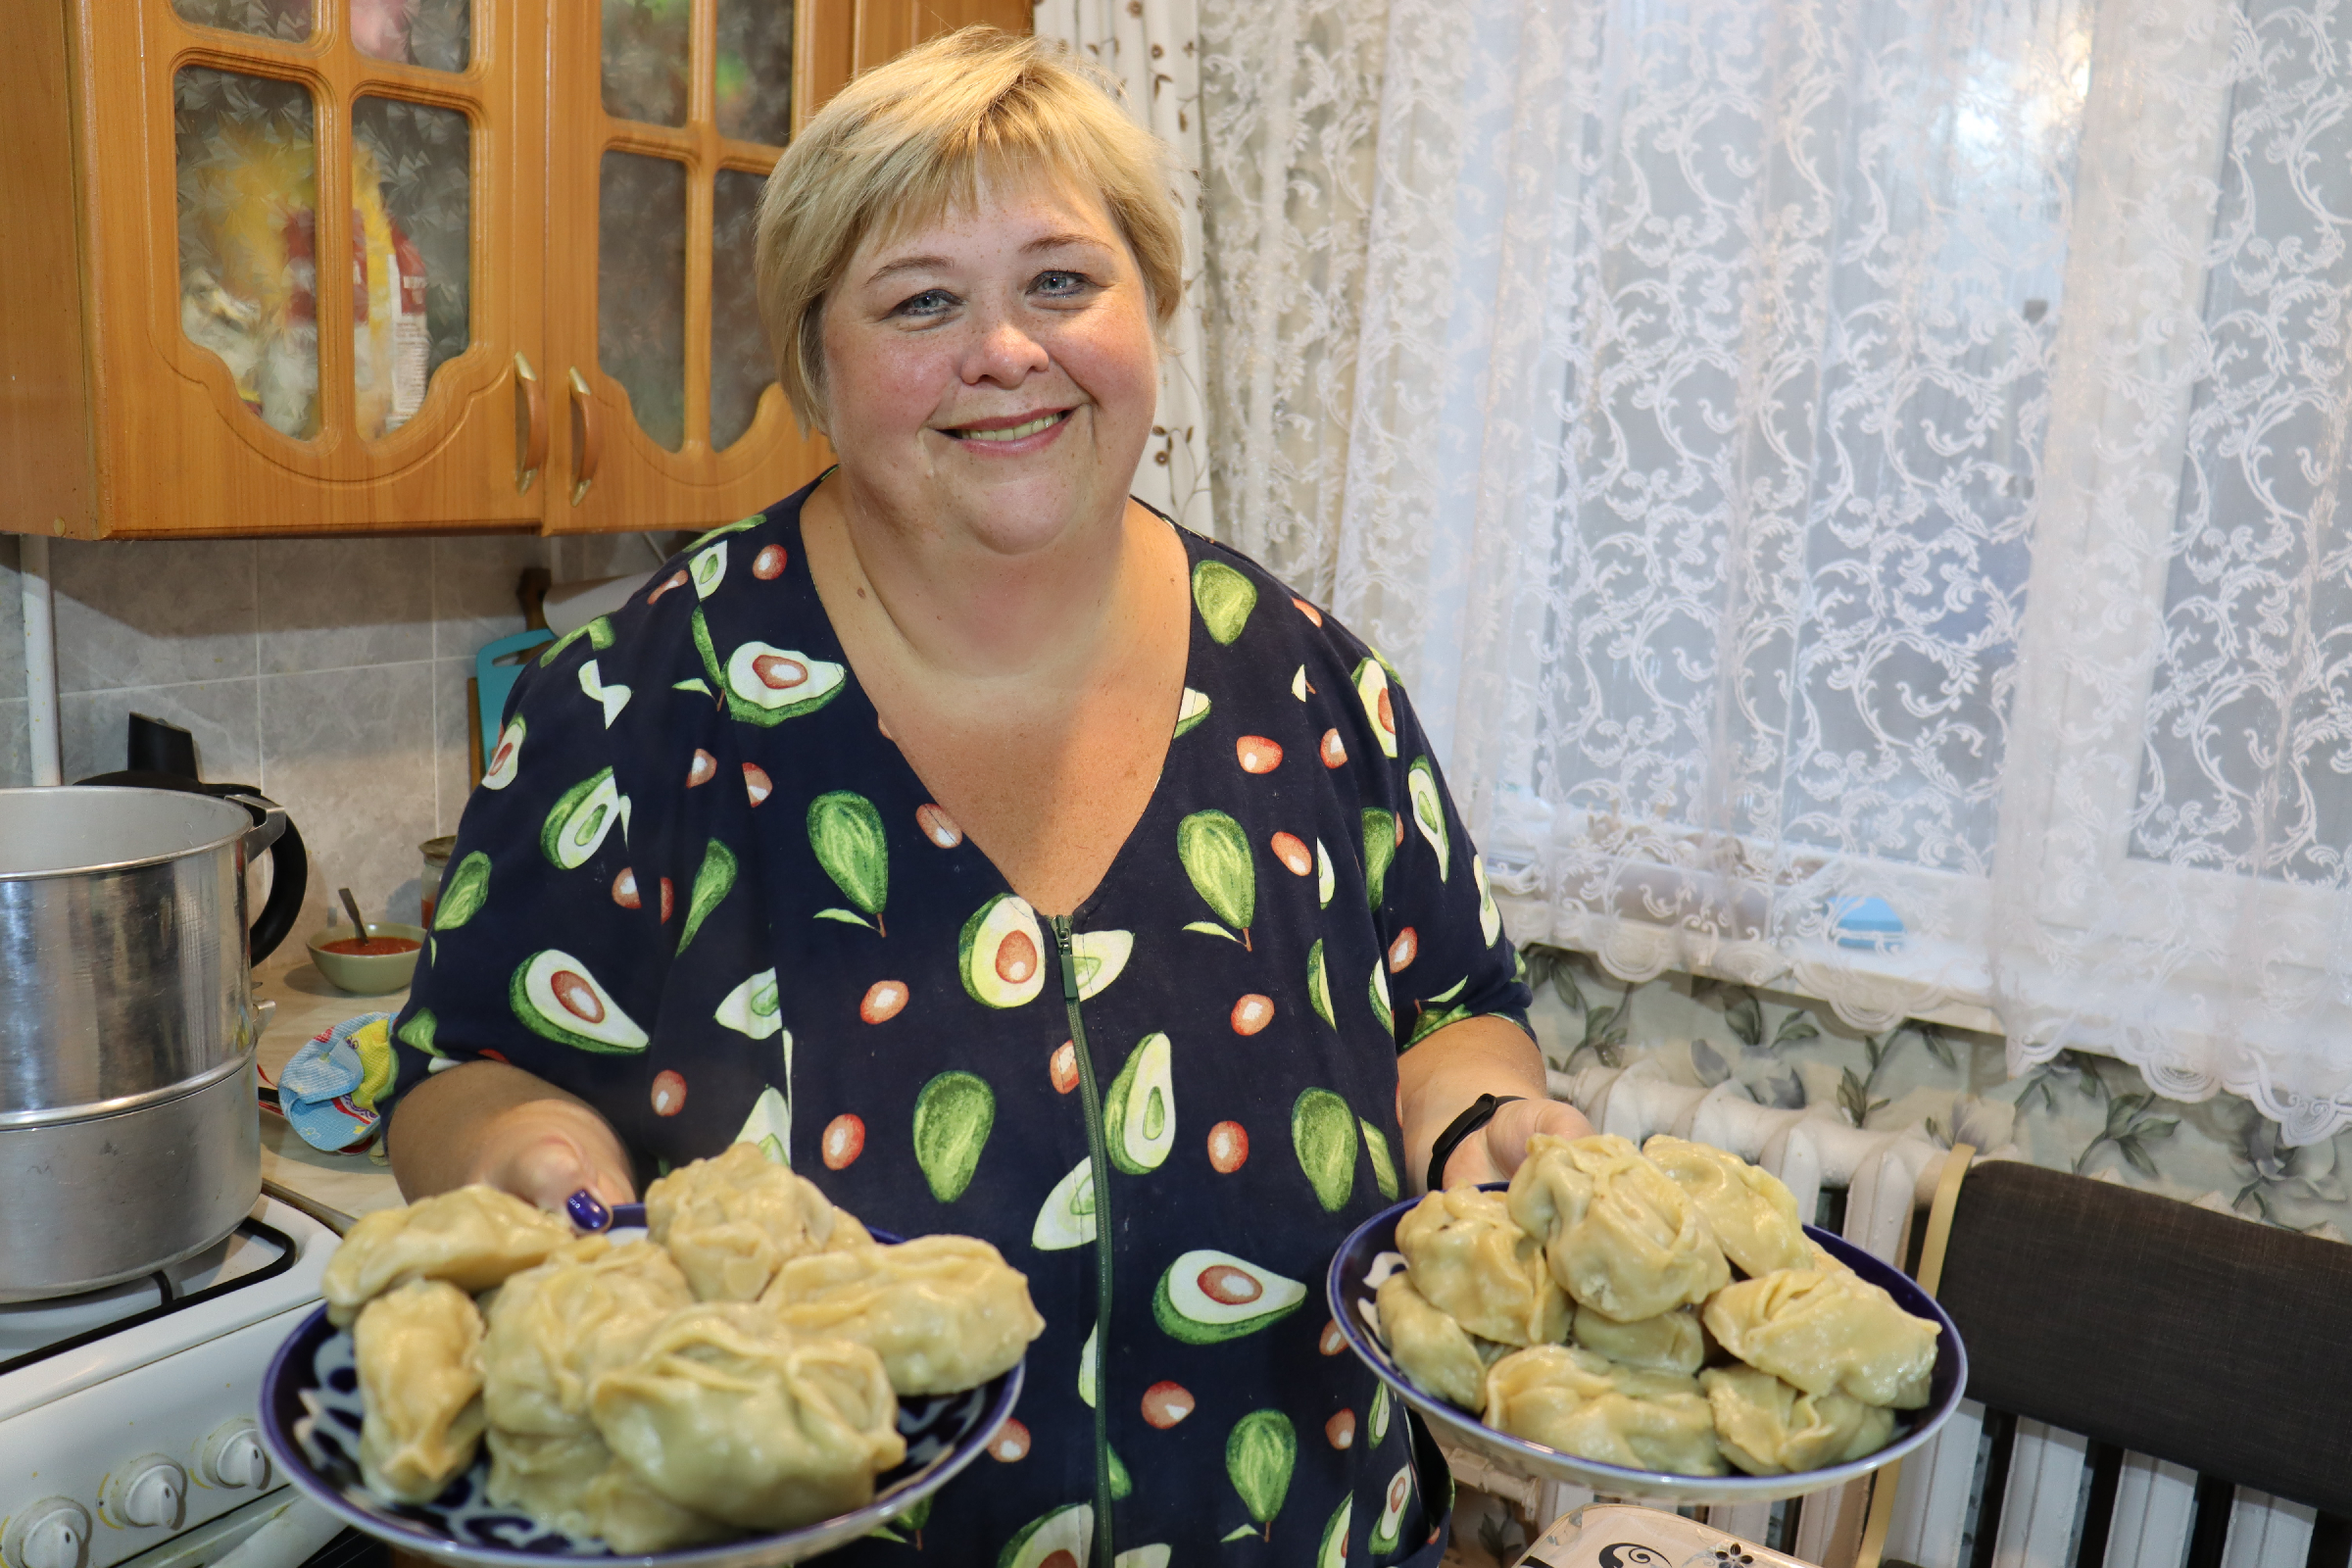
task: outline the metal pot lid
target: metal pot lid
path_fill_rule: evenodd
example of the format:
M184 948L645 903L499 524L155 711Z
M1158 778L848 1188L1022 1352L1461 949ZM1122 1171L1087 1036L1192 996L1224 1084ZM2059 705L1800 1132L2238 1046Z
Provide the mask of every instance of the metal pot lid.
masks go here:
M220 849L251 829L253 817L241 807L218 798L176 791L112 786L51 786L0 790L0 881L127 869Z

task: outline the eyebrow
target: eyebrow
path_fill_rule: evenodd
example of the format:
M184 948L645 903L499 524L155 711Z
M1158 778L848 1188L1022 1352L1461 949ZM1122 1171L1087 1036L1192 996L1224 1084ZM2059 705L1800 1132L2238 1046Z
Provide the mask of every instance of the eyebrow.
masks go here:
M871 285L902 273L949 269L952 264L947 258L933 255L900 257L881 266L868 274L867 283ZM1095 236L1077 232L1063 232L1045 235L1024 244L1021 254L1026 255L1075 246L1108 253L1109 247Z

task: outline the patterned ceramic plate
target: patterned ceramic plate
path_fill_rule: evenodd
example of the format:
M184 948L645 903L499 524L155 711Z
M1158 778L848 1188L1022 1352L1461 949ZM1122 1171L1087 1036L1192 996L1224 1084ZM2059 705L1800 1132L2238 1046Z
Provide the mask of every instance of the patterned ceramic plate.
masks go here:
M390 1544L445 1562L542 1568L551 1557L660 1565L663 1568L777 1568L843 1545L887 1525L935 1492L979 1456L1010 1415L1021 1392L1026 1362L979 1388L952 1396L902 1400L898 1425L908 1446L906 1461L877 1478L875 1498L862 1508L794 1531L636 1557L619 1557L601 1542L548 1530L517 1511L494 1506L485 1494L490 1461L486 1450L429 1505L388 1503L366 1489L357 1463L363 1409L350 1333L327 1324L324 1305L306 1318L273 1358L264 1381L261 1414L262 1432L273 1457L297 1487L351 1526Z
M1905 1311L1937 1324L1940 1331L1927 1407L1897 1414L1895 1436L1886 1448L1843 1465L1776 1476L1690 1477L1636 1470L1584 1459L1506 1435L1409 1383L1375 1331L1374 1298L1379 1283L1404 1265L1393 1239L1397 1220L1419 1200L1408 1199L1359 1225L1334 1256L1327 1277L1327 1303L1347 1342L1360 1358L1445 1440L1482 1453L1513 1472L1586 1487L1602 1495L1642 1501L1734 1503L1770 1501L1813 1493L1853 1480L1905 1455L1928 1441L1957 1407L1967 1383L1966 1353L1951 1320L1912 1279L1838 1237L1808 1225L1805 1233L1861 1278L1886 1290Z

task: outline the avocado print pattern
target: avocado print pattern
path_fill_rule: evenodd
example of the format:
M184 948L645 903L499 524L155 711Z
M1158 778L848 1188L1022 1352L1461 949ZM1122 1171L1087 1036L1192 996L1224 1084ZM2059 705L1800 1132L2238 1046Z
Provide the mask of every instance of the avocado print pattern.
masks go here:
M962 1197L972 1180L994 1125L996 1110L995 1096L984 1080L969 1072L950 1071L933 1078L922 1089L914 1108L912 1142L916 1160L935 1200L949 1204Z
M563 793L545 817L540 836L540 845L547 858L563 869L573 869L586 864L603 845L608 834L624 817L629 805L617 789L612 768L607 767Z
M488 899L491 861L479 851L469 854L450 869L440 888L431 925L435 933L461 928L479 911Z
M1184 928L1229 937L1250 949L1249 927L1253 923L1255 905L1255 876L1248 836L1236 820L1221 810L1204 810L1185 817L1177 829L1178 858L1197 894L1225 923L1224 927L1198 921Z
M883 934L882 916L888 889L888 848L879 811L868 799L850 791L832 791L811 802L808 811L808 830L811 849L824 871L858 912L834 907L817 910L817 917L869 925Z
M1298 1096L1292 1110L1292 1134L1297 1158L1323 1209L1336 1213L1346 1206L1354 1187L1357 1118L1344 1098L1324 1088L1309 1088Z
M1241 555L1184 532L1187 639L1166 690L1151 794L1075 906L1033 906L955 811L982 812L956 778L925 778L882 722L823 607L801 531L801 496L710 532L648 575L620 609L526 660L463 821L411 995L368 1079L384 1112L436 1070L497 1058L602 1113L644 1177L745 1142L877 1229L982 1237L1024 1276L1047 1330L1031 1345L1017 1426L915 1514L828 1557L830 1568L903 1568L966 1559L1006 1568L1432 1568L1449 1491L1414 1468L1403 1409L1346 1353L1327 1353L1319 1286L1340 1239L1402 1196L1411 1177L1396 1113L1399 1049L1442 1050L1455 1021L1522 1015L1527 995L1490 882L1399 675L1341 623Z
M1288 1416L1275 1409L1256 1409L1236 1422L1228 1438L1225 1456L1228 1475L1248 1513L1266 1541L1271 1541L1272 1524L1287 1498L1298 1456L1297 1429ZM1247 1535L1247 1527L1234 1535Z
M679 937L678 948L681 953L690 945L704 923L733 888L737 872L737 859L728 849L714 839L708 842L703 860L696 874L688 903L688 912Z
M1166 1034L1156 1033L1146 1037L1133 1051L1104 1098L1103 1116L1110 1156L1118 1170L1140 1176L1162 1165L1174 1144L1176 1119L1171 1079L1171 1044Z
M1201 619L1210 636L1221 645L1232 645L1242 633L1257 602L1257 589L1247 575L1219 562L1203 561L1193 569L1192 583L1195 602Z

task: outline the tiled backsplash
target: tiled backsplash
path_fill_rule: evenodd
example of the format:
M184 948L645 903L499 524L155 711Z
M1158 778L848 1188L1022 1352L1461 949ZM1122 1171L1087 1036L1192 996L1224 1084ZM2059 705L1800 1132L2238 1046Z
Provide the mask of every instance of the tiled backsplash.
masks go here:
M521 535L394 539L91 543L60 540L51 545L63 770L68 781L123 767L127 713L138 711L190 729L204 778L251 783L285 807L303 833L313 865L307 906L293 941L324 924L337 887L352 886L370 917L414 920L418 912L419 840L455 830L467 789L466 680L482 644L523 628L514 587L525 565L549 565L558 581L650 570L656 558L638 535L550 541ZM0 534L0 787L30 784L17 539Z

